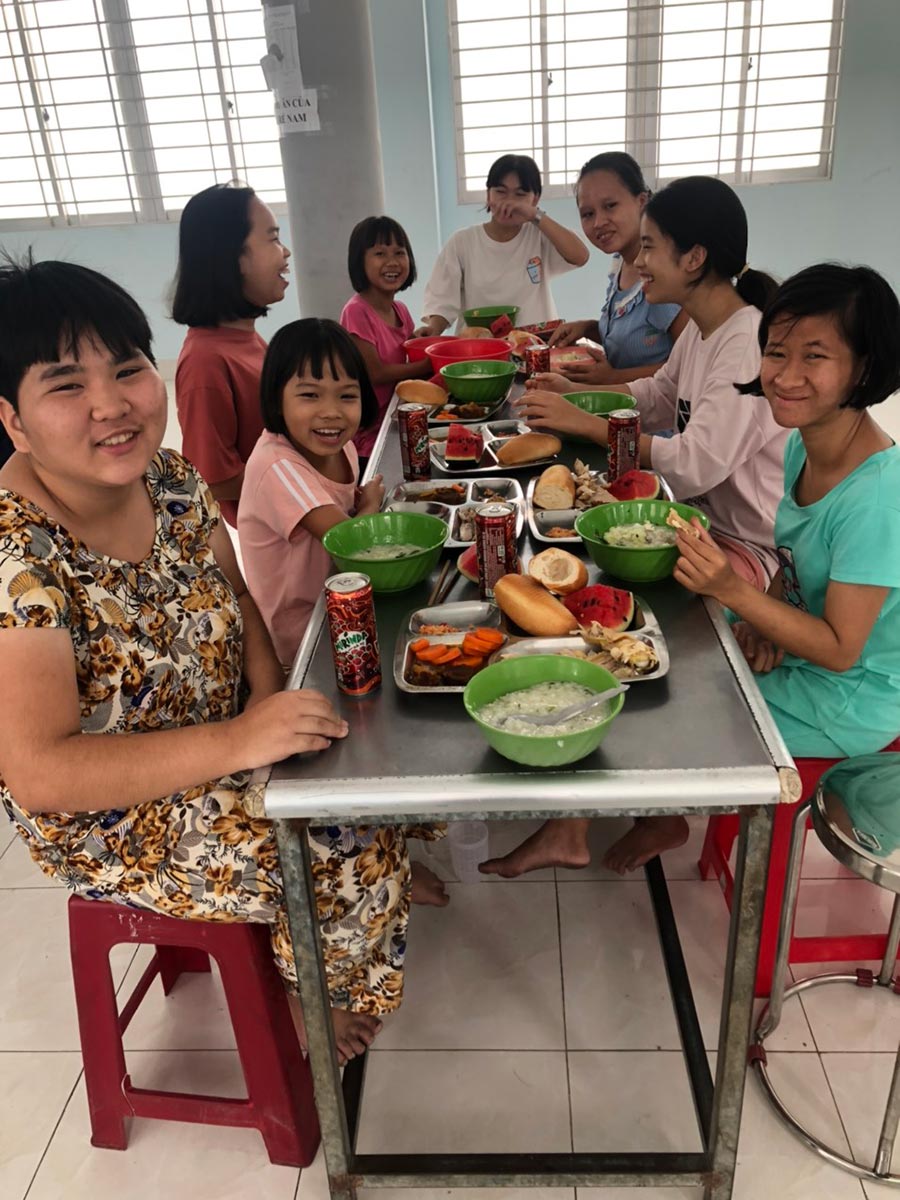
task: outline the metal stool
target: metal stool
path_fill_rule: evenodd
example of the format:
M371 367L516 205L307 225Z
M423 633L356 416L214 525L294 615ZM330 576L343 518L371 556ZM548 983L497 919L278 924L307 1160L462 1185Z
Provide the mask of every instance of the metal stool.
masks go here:
M820 1141L794 1118L780 1099L768 1075L764 1041L779 1025L784 1001L814 987L836 982L851 983L859 987L883 986L900 996L900 976L894 978L900 935L900 761L894 755L874 754L841 761L822 777L812 802L799 808L794 818L773 982L773 994L758 1023L749 1060L778 1116L807 1146L828 1161L860 1178L900 1186L900 1174L891 1174L891 1159L900 1116L900 1048L897 1055L873 1167L864 1166ZM800 874L807 816L810 811L814 830L825 847L838 861L868 881L896 893L882 966L877 978L868 969L858 968L854 974L833 973L804 979L784 990Z

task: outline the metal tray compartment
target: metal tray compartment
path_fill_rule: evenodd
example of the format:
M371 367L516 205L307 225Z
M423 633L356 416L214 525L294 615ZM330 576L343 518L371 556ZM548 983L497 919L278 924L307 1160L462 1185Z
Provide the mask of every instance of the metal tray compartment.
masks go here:
M395 510L398 504L411 511L431 512L435 507L445 509L447 514L434 513L449 523L450 531L445 544L446 549L463 549L473 544L474 538L463 539L460 535L460 511L465 508L487 502L485 492L490 489L500 494L517 508L516 536L521 536L525 522L525 499L521 484L513 478L495 475L479 479L461 477L450 481L426 481L397 484L386 497L385 511ZM445 505L434 502L416 502L414 496L437 486L449 486L451 482L464 488L464 499L455 505Z
M465 688L465 683L436 686L419 686L409 682L404 676L410 655L410 644L425 635L430 644L460 645L465 637L464 630L456 634L432 635L411 634L407 628L401 630L396 643L393 664L393 673L395 685L402 691L411 694L441 694L462 693ZM433 611L438 611L446 606L437 606Z
M461 601L428 607L411 611L405 625L411 634L421 636L421 630L424 625L445 624L453 626L461 632L465 632L477 627L499 627L502 619L501 613L498 607L489 601Z
M582 545L581 539L577 534L571 538L560 538L548 536L548 530L555 527L574 528L575 521L582 510L577 508L558 510L548 510L539 508L534 505L534 493L540 478L536 476L529 481L526 497L526 515L531 535L539 542L564 548ZM660 475L660 499L674 500L671 490L665 479ZM606 486L606 473L592 472L599 485Z
M653 671L645 674L625 673L617 676L630 683L650 681L664 677L670 669L670 660L667 643L654 613L645 600L635 595L635 617L632 627L626 632L651 644L659 660L658 667ZM520 638L512 637L507 646L498 649L491 659L492 663L503 657L537 654L557 654L567 650L583 650L589 653L596 653L599 648L590 646L578 635L553 638L525 637ZM623 670L623 664L617 664L615 668L609 667L617 673Z
M445 428L452 424L474 425L481 424L490 419L496 417L508 400L510 388L505 395L498 400L487 406L479 406L481 410L478 415L467 417L455 416L441 419L437 417L437 413L444 410L435 408L428 413L428 424L431 429ZM462 402L454 402L452 396L448 395L447 406Z
M473 431L482 433L484 440L484 452L479 466L465 468L466 474L497 474L501 472L528 470L545 467L557 460L554 456L521 464L501 464L497 458L497 452L505 441L531 431L524 422L515 420L482 423L473 427ZM431 462L435 467L451 476L456 475L456 468L447 465L445 453L448 430L444 429L431 429L429 434Z

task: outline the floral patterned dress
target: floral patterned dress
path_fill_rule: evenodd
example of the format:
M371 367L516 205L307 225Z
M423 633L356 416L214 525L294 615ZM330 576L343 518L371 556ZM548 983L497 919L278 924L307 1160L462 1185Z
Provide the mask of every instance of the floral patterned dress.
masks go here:
M189 464L172 450L160 450L145 475L156 514L156 536L149 556L138 564L96 555L30 501L0 488L0 638L21 627L64 627L72 639L84 734L132 734L230 719L238 713L242 672L242 618L234 591L215 561L208 539L219 518L216 502ZM30 813L18 805L0 777L0 798L40 869L83 896L149 908L186 919L265 922L270 925L275 961L289 988L296 990L296 976L272 824L249 816L241 803L250 774L241 772L170 796L119 809L66 814L65 780L59 780L59 812ZM394 827L333 827L309 831L327 971L333 1004L360 1012L379 1013L396 1008L401 1001L409 906L409 863L403 831Z

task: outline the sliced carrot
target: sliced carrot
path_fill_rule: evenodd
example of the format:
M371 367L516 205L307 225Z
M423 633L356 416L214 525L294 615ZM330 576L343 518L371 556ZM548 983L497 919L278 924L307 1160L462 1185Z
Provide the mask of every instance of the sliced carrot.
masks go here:
M438 665L443 665L456 660L461 657L462 652L458 646L447 646L443 655L435 661Z
M482 640L472 635L467 635L464 639L462 645L464 653L488 654L497 648L498 643L488 642Z
M430 645L420 651L416 652L416 658L423 662L437 663L447 648L444 644L437 644L435 645Z
M462 655L457 661L457 665L465 667L481 667L484 663L484 659L482 656L468 655Z
M414 653L419 651L430 645L427 638L420 638L410 644L410 648Z
M472 631L472 635L486 642L495 642L498 646L504 642L504 635L494 628L480 627Z

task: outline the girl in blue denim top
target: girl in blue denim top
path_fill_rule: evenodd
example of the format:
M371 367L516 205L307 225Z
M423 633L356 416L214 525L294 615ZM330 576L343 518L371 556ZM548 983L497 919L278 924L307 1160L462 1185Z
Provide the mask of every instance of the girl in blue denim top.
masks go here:
M605 300L599 319L568 322L557 328L550 344L566 346L585 336L602 343L605 355L596 355L593 363L566 363L562 373L577 384L604 386L653 375L666 360L688 319L677 304L652 304L647 301L634 262L640 249L640 218L651 193L635 160L623 151L598 154L582 167L575 192L584 233L590 242L604 253L613 256Z

